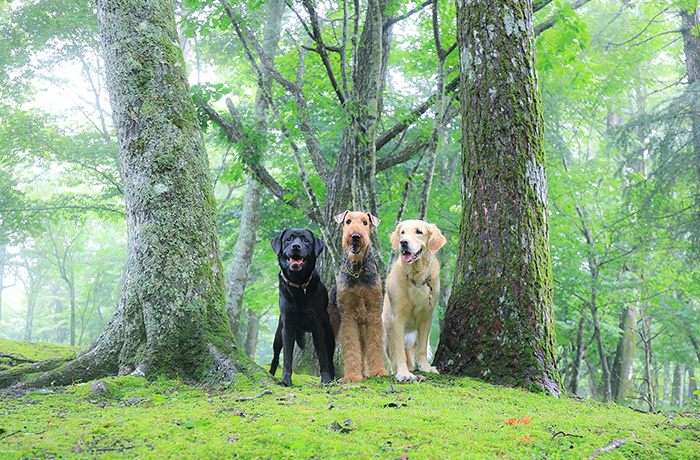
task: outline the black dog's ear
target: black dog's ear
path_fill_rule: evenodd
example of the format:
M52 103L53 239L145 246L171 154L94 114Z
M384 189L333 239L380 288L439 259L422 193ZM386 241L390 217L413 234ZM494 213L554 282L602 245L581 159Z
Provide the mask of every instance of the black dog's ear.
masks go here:
M325 247L325 244L323 240L319 238L312 232L314 244L314 252L316 257L318 257Z
M276 254L280 254L283 238L284 234L287 230L286 228L283 232L276 237L271 240L270 243L272 248Z

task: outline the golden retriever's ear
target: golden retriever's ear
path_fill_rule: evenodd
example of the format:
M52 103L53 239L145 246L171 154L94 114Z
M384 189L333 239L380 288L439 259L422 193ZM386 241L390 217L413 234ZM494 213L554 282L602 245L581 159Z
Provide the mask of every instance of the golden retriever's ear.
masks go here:
M335 216L334 219L337 223L342 225L345 218L345 217L349 211L347 210Z
M370 213L367 213L368 216L372 225L373 225L376 227L378 227L381 221L380 219Z
M398 248L400 241L400 236L401 224L399 224L391 235L390 237L390 241L393 249L395 250Z
M430 233L430 237L428 242L428 246L431 252L435 252L437 251L446 244L446 239L438 228L435 224L428 224L428 228Z

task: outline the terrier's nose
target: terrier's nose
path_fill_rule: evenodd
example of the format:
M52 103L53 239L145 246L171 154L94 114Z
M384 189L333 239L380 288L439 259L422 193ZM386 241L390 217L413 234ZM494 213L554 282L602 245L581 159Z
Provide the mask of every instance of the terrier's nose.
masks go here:
M351 240L352 238L353 242L357 242L361 239L361 235L358 233L353 233L351 236Z

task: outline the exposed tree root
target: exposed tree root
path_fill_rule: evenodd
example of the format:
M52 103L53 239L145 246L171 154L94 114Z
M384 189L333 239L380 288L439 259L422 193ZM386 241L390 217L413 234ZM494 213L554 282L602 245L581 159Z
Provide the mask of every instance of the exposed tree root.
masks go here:
M36 363L37 361L15 356L10 354L0 353L0 358L4 358L9 359L16 362L23 363Z
M634 438L636 435L632 434L628 437L623 439L613 440L607 445L596 449L591 456L588 457L589 460L599 457L600 453L607 452L614 450L626 444L628 440Z

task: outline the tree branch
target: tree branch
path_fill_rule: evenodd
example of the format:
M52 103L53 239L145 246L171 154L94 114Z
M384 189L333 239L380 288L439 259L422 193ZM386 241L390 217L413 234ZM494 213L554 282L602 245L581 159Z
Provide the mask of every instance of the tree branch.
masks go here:
M319 55L326 70L328 77L341 105L344 107L346 106L346 99L341 88L340 87L333 71L332 65L328 56L326 46L323 41L318 19L312 0L304 0L302 2L310 17L313 33L312 38L318 46L316 51Z
M554 26L559 18L561 17L557 11L552 17L537 25L534 29L534 35L536 36L540 34L544 31ZM587 3L592 0L578 0L570 4L571 7L574 11Z
M433 0L427 0L417 7L409 11L405 14L397 17L388 19L383 25L383 30L387 29L393 25L421 11L425 8L433 3Z
M387 130L377 139L376 146L376 150L378 151L398 135L414 123L416 119L423 115L435 102L438 93L432 95L424 102L412 111L398 123ZM459 81L458 77L448 83L445 87L445 94L455 90L458 87Z

